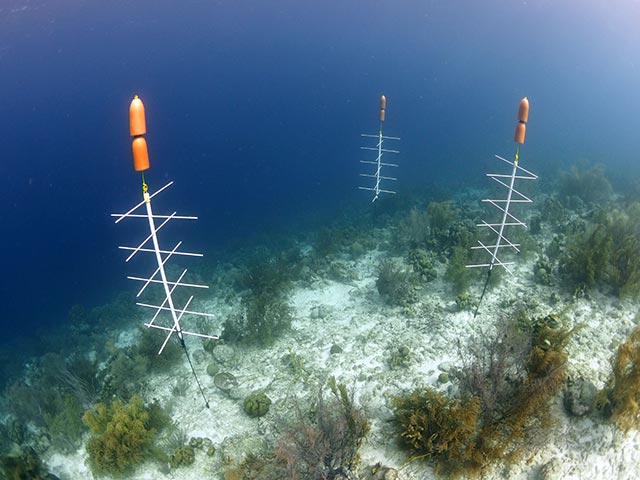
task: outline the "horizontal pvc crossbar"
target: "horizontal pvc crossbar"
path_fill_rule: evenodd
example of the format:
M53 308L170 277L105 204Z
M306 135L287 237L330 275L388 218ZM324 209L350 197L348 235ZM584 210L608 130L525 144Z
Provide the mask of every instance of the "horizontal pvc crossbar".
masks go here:
M148 308L159 309L157 310L167 311L171 311L171 309L167 307L137 302L136 305ZM183 313L194 315L206 317L215 318L215 315L202 312L199 312L184 310Z
M510 185L497 178L493 177L491 177L491 179L497 182L506 188L507 188L507 190L511 189L511 191L519 196L524 199L526 199L530 202L533 202L528 197L520 192L514 188L511 188Z
M477 225L480 226L485 226L491 229L498 237L496 241L497 243L501 243L503 239L507 244L511 246L519 253L520 251L518 248L503 235L500 235L500 232L495 228L494 227L498 226L498 227L502 225L503 224L487 224L486 221L484 225ZM483 245L481 241L477 240L480 245ZM493 255L492 251L490 253Z
M382 166L399 167L399 165L390 163L380 162L381 167ZM372 161L360 160L360 163L372 164L376 165L379 163L376 161Z
M521 167L518 163L517 168L517 170L520 170L524 172L532 177L532 179L537 179L538 177L537 175L529 171L523 167ZM514 164L513 162L506 159L498 155L494 155L497 159L501 160L506 163L513 166Z
M502 225L504 225L500 223L496 223L492 224L486 223L482 223L484 224L476 224L476 226L481 227L498 227ZM504 223L505 226L526 226L526 224L522 222L506 222L508 223Z
M483 264L477 264L469 265L465 265L466 268L475 268L488 267L492 265L489 263L485 263ZM496 262L501 266L509 265L513 265L516 263L514 262Z
M153 238L154 233L157 234L159 230L167 224L171 220L173 216L177 212L174 212L173 215L168 216L155 230L155 232L150 233L139 245L137 248L136 247L124 262L129 262L141 248L143 248L146 243Z
M189 335L204 338L215 339L213 340L219 339L219 336L202 334L199 333L182 330L181 329L181 333L185 335ZM157 325L153 325L145 323L144 325L150 328L153 328L165 331L166 331L172 332L176 330L169 327L166 327Z
M160 314L162 310L158 309L155 313L150 322L149 323L150 325L154 324L155 321ZM183 278L186 274L188 269L184 269L182 273L177 280L177 283L181 282ZM166 295L163 301L161 306L165 306L168 302L168 298ZM170 290L169 294L172 295L175 290L177 287L177 285L174 285Z
M502 212L507 216L514 221L519 223L526 228L527 228L525 224L512 214L505 208L497 204L493 201L492 200L488 200L486 201L492 204L492 205Z
M493 177L506 178L511 178L512 176L509 174L499 174L487 173L485 176L495 178ZM516 175L512 178L518 179L533 180L535 180L535 178L530 176L524 176Z
M398 192L382 189L378 189L374 188L366 187L359 186L358 188L362 190L373 191L375 191L385 193L395 194Z
M181 286L193 288L199 288L208 289L209 287L205 285L176 282L167 281L167 284L177 286ZM157 280L139 277L127 276L127 280L128 279L136 281L141 281L153 283L158 283L163 284L162 280Z
M400 139L402 138L398 137L385 136L383 134L382 139L395 140L402 140ZM380 138L380 135L366 134L361 134L362 137L376 138Z
M517 247L521 245L519 244L513 243L515 244L504 244L488 245L485 247L489 248L494 248ZM482 246L472 246L471 249L483 249L484 247Z
M146 248L140 248L124 246L119 246L118 249L129 250L134 250L142 252L148 252L155 253L155 250ZM180 252L177 251L172 253L175 255L190 256L199 257L203 257L204 255L200 253ZM167 254L172 252L165 250L157 250L161 253Z
M185 220L197 220L199 217L191 216L180 216L176 215L172 216L164 215L152 215L152 218L165 219L167 218ZM126 216L129 218L143 218L147 219L149 215L143 214L130 214ZM120 216L123 214L111 214L112 217L116 216Z
M149 278L152 279L159 273L161 269L168 260L172 257L174 253L179 247L182 243L182 241L179 241L178 243L170 253L162 260L162 264L161 266L159 265L154 272ZM151 282L151 280L148 280L139 291L136 297L139 297L144 291Z
M397 150L384 149L380 149L381 152L386 153L391 153L398 154L401 152ZM361 146L360 149L366 150L379 151L378 147L365 147Z
M380 175L370 174L365 174L361 173L360 176L374 178L378 178L382 179L389 180L397 181L397 178L384 176Z
M146 200L143 200L124 214L122 214L119 218L115 220L115 223L118 223L125 218L127 218L133 212L137 209L142 206L146 203ZM172 181L167 184L149 196L149 200L151 199L170 186L175 182Z

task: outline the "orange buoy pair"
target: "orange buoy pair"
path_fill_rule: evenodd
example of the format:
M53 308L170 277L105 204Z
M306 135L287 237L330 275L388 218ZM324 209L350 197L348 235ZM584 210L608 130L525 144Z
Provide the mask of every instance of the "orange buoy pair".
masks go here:
M132 147L134 170L137 172L147 171L150 167L147 144L145 138L142 136L146 134L146 124L144 106L142 102L136 94L130 105L129 113L130 131L130 135L134 138L132 142Z
M519 106L518 117L518 123L515 130L514 141L519 144L523 144L525 140L526 130L526 125L528 121L529 109L529 102L526 96L521 101Z
M380 98L380 109L379 118L380 122L384 122L385 118L386 102L386 98L383 94Z

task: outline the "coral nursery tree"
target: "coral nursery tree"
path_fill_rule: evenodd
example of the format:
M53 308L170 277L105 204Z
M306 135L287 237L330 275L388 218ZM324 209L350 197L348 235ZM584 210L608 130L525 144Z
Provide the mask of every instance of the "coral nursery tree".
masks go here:
M462 356L463 367L456 374L460 389L460 398L449 398L430 387L422 387L407 395L394 398L393 403L396 423L400 433L401 443L409 452L412 460L426 459L434 465L437 473L448 474L480 474L486 467L499 461L516 461L529 445L539 443L553 422L552 401L565 382L567 357L565 347L573 331L562 328L556 317L551 315L523 328L523 322L501 322L492 340L472 340Z

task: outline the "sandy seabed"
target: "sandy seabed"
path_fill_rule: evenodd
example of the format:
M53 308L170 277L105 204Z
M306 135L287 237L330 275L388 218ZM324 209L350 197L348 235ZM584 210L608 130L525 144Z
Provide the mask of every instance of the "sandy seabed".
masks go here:
M442 280L443 271L421 291L414 315L409 318L400 309L387 306L379 296L375 284L379 262L388 253L376 250L355 260L345 257L339 260L354 279L344 284L310 274L296 284L289 298L294 314L293 328L268 348L248 347L226 348L224 358L215 358L238 379L238 387L227 392L218 389L205 369L211 357L203 352L200 340L190 339L188 345L212 408L206 409L193 381L184 396L177 398L171 393L178 375L190 378L186 361L177 374L156 376L152 380L144 396L171 406L172 417L192 436L209 437L217 450L212 458L197 450L195 464L166 473L155 463L144 464L128 477L132 480L174 478L187 480L223 478L222 459L241 460L246 452L257 452L269 441L277 438L276 424L292 416L291 400L316 397L319 389L331 375L355 391L355 403L362 407L371 422L371 429L360 451L362 467L378 463L396 469L400 480L436 479L432 467L423 461L409 462L406 453L400 450L392 422L391 397L426 384L443 392L455 387L450 383L440 384L438 375L459 363L456 344L474 335L481 335L504 312L500 305L525 303L534 298L540 317L567 307L562 301L553 306L546 304L555 288L537 285L533 281L533 261L518 260L514 277L504 276L500 284L489 290L475 321L471 312L458 310L449 288ZM563 408L561 395L553 406L559 420L547 440L529 451L522 462L514 465L497 465L482 478L493 479L640 479L640 436L636 431L625 435L611 425L590 417L568 417ZM568 326L584 325L572 338L567 348L569 377L585 377L601 389L610 371L610 360L617 346L635 326L637 311L632 303L594 293L588 299L570 300L567 312ZM43 458L51 470L63 480L92 478L83 446L73 455L45 454ZM250 418L243 412L243 398L255 389L265 389L272 402L270 411L262 418ZM390 369L390 355L401 344L411 351L411 360L406 367ZM215 295L204 302L205 308L223 318L234 308ZM282 359L293 352L303 361L305 375L294 375ZM131 332L123 332L118 340L122 346L131 341ZM329 353L334 344L343 350L339 353Z

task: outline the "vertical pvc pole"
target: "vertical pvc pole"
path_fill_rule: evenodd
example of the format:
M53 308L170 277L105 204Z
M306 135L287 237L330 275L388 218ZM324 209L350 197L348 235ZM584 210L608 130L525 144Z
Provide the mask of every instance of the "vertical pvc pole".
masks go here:
M505 223L506 223L511 201L514 184L518 166L519 152L519 145L516 151L511 178L506 201L504 208L502 220L499 231L498 236L492 257L489 267L489 272L493 269L503 237L503 233L505 228Z
M378 153L377 160L376 180L375 191L375 195L372 202L375 202L378 198L380 191L379 185L380 183L381 161L382 153L382 147L383 139L382 128L380 128L379 133Z
M151 204L150 194L144 191L143 196L146 206L148 220L156 257L161 278L167 300L174 323L174 326L181 341L183 340L183 336L181 330L175 309L171 293L167 279L157 237ZM162 348L159 353L161 353L166 344L166 340Z

